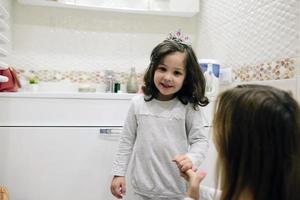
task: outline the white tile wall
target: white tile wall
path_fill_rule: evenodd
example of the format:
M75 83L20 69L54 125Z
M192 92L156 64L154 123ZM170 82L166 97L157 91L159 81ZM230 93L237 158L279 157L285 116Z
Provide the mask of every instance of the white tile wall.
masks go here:
M26 69L43 69L47 68L64 70L73 69L90 70L101 69L127 70L134 65L138 71L143 71L148 66L150 53L156 44L162 41L170 31L176 30L180 28L193 38L195 38L196 27L195 18L187 18L130 14L123 14L94 11L68 9L60 8L38 7L21 5L14 0L13 7L14 22L13 27L13 39L14 37L13 50L10 59L11 64Z
M272 0L252 1L235 0L231 1L221 0L202 0L200 4L200 13L198 16L197 48L200 58L214 58L221 62L223 67L240 67L245 65L262 63L277 60L283 58L295 58L297 55L297 40L299 40L299 29L297 29L297 15L299 15L299 1L295 0Z

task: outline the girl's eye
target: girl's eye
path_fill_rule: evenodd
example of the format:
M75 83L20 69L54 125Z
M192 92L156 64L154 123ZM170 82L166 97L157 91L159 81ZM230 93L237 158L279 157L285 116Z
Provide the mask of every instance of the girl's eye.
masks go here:
M178 76L181 75L182 75L182 73L178 71L175 71L174 74Z
M161 66L160 65L157 69L157 70L162 71L166 71L166 68Z

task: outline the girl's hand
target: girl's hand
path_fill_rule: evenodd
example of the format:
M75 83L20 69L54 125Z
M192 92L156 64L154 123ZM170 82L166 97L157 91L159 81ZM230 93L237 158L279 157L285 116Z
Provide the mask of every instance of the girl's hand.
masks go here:
M173 159L172 161L176 163L177 165L177 166L181 172L185 173L187 170L192 169L195 171L195 167L194 167L192 162L188 156L184 154L182 155L176 155Z
M188 178L189 185L187 193L187 196L195 200L199 200L200 196L199 197L200 188L200 184L201 182L204 178L206 174L202 171L198 172L196 172L192 170L187 170L186 173L185 173Z
M112 180L111 187L111 192L116 198L121 199L122 199L126 192L125 179L125 177L123 176L114 176Z

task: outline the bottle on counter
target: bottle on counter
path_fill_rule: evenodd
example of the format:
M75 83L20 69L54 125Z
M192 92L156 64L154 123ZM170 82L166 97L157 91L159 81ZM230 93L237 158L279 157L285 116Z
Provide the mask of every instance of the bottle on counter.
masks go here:
M132 66L130 74L128 78L127 85L127 92L130 93L137 93L138 91L138 87L137 76L135 70L134 66L133 68Z
M115 92L114 91L114 79L112 75L108 75L107 78L107 85L106 92L111 93Z
M119 93L121 89L121 84L119 82L115 82L114 85L114 93Z

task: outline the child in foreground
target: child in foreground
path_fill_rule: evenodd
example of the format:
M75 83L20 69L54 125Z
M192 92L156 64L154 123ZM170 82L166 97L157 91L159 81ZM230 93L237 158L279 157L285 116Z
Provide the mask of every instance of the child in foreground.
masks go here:
M208 138L204 128L208 122L204 119L202 107L208 105L208 100L205 96L205 80L200 68L195 54L187 39L181 32L168 35L170 36L154 48L151 54L151 62L145 74L144 79L143 95L134 97L128 112L115 161L113 164L113 179L111 185L111 191L114 196L120 199L125 195L126 189L125 177L129 160L132 156L131 175L131 183L133 187L135 195L135 200L165 200L169 199L176 200L182 200L185 196L187 186L184 180L181 178L176 166L172 163L172 159L178 160L181 172L198 167L204 159L208 150Z

